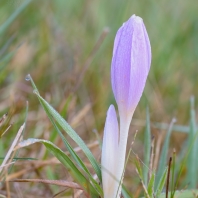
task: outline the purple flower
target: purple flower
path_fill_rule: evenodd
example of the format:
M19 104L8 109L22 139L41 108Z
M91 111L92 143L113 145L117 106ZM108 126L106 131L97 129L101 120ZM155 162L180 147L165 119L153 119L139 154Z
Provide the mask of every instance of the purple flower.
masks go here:
M151 60L151 51L150 42L143 21L140 17L133 15L128 21L124 23L117 33L114 44L113 55L111 69L111 79L113 92L117 103L120 115L123 114L130 114L132 115L139 101L143 91L147 77L150 68Z
M143 92L150 67L151 61L151 51L150 42L143 21L140 17L134 15L127 20L117 32L114 44L113 55L111 69L111 79L113 91L118 107L120 122L119 130L115 110L113 106L110 106L107 115L104 132L102 154L102 178L103 182L104 198L116 198L120 197L124 168L126 152L126 148L129 128L133 114Z

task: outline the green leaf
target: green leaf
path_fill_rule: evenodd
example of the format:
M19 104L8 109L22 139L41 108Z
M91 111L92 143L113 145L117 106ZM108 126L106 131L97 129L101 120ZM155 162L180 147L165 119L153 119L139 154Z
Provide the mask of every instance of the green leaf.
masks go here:
M168 167L166 167L163 174L162 174L156 189L155 195L156 193L156 198L158 198L160 195L164 187L166 180L168 171Z
M31 1L32 0L27 0L23 2L12 14L0 27L0 36L2 36L2 35L7 29L16 18L28 5Z
M188 150L187 148L187 152L184 158L180 164L181 164L178 174L175 184L174 189L177 189L179 181L180 178L185 165L188 159L188 157L196 140L198 137L198 131L195 135L195 139L194 137L192 144L190 144ZM173 197L174 197L175 191L173 191L171 195ZM197 176L197 175L198 174L194 175Z
M192 147L188 157L187 165L188 169L187 174L187 183L189 184L189 188L196 188L197 180L198 177L194 175L197 175L198 168L197 164L198 146L198 141L193 139L197 138L196 137L196 130L197 132L196 125L196 115L194 107L194 97L191 97L190 104L191 102L190 119L190 130L188 138L188 148L190 148L192 144Z
M59 129L55 122L54 121L51 115L48 111L49 110L45 108L45 105L43 106L47 114L55 129L57 131L64 143L64 144L68 150L70 154L82 170L86 175L92 182L94 186L100 195L101 197L103 194L103 192L101 187L95 180L92 176L88 169L87 168L84 164L83 162L77 154L73 149L62 133ZM41 101L40 101L41 103L43 102Z
M81 172L67 155L59 148L51 142L46 140L30 138L28 139L23 141L18 144L17 149L20 148L24 147L37 143L42 143L66 168L71 172L72 176L76 179L86 192L91 194L91 197L95 197L95 198L99 196L98 193L91 183Z
M12 58L15 54L16 53L16 49L15 51L13 51L4 56L0 61L0 72L5 68L7 64Z
M37 88L32 79L30 75L29 74L26 78L26 79L31 81L33 88L35 89L34 92L37 96L41 104L48 115L50 114L53 118L53 119L50 119L52 123L53 120L54 119L70 137L75 141L85 154L89 160L93 167L100 181L101 182L102 182L101 171L101 169L98 163L93 155L82 139L80 137L71 127L62 117L51 105L40 96ZM61 138L63 139L64 136L62 134Z
M122 194L124 198L132 198L133 197L128 191L124 185L122 185Z
M142 168L141 168L138 156L136 155L135 161L135 165L140 178L141 179L143 180Z
M189 133L190 128L188 127L190 126L180 125L174 125L173 128L174 131L184 133ZM170 125L171 124L163 123L162 123L155 122L151 124L156 128L163 130L168 130Z
M147 190L150 197L153 197L154 193L154 189L155 177L155 173L154 170L151 176L150 181L149 181Z
M160 158L158 169L156 177L156 182L158 185L161 176L163 173L166 166L167 161L167 157L168 153L169 145L170 136L172 131L173 125L175 121L174 117L171 122L168 130L166 136L163 146L161 153Z
M15 37L15 35L13 35L9 38L7 39L9 40L6 40L5 44L1 47L0 52L0 63L2 61L2 57L6 55L5 54L8 49L12 43Z
M148 179L148 175L150 159L151 145L151 139L150 124L150 120L149 109L147 106L146 117L146 127L144 137L144 160L143 175L144 183L147 187Z
M142 184L143 190L144 188L144 193L146 198L150 198L146 187L144 183L143 178L142 168L141 168L139 159L137 155L135 155L135 164L138 175Z
M25 160L28 161L32 161L30 160L34 161L32 160L37 160L37 158L25 158L17 157L13 157L12 160L19 161ZM0 157L0 161L1 160L5 159L5 157Z
M83 162L77 154L73 149L69 143L65 138L63 135L61 136L63 141L64 141L64 143L70 154L77 163L84 173L92 182L95 188L101 197L103 194L103 192L100 185L97 183L87 168ZM61 134L60 129L59 131L57 125L56 127L56 131L57 129L60 136L62 133ZM55 122L54 124L56 125Z
M198 191L197 189L194 189L190 190L186 190L176 191L175 196L173 197L178 198L196 198L198 195ZM163 193L158 197L160 198L164 198L166 197L165 193ZM169 198L171 193L169 191L168 196Z

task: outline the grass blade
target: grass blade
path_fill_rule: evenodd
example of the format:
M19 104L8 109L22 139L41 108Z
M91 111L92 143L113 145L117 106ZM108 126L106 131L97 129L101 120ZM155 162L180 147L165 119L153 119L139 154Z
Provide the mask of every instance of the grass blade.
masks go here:
M181 175L185 165L186 165L186 163L188 159L188 157L195 142L195 141L198 137L198 132L196 132L196 133L193 140L192 144L190 144L186 154L184 158L181 163L181 166L179 170L178 175L176 180L174 189L177 189L179 181L179 179ZM173 193L172 197L174 197L175 193L175 191L173 191L172 195Z
M147 189L144 183L143 178L142 168L141 168L139 159L137 155L135 153L135 161L136 171L139 177L142 184L142 185L144 192L146 198L150 198L149 194L148 193Z
M132 196L128 191L124 185L122 185L122 196L125 198L132 198Z
M174 124L176 120L173 118L171 122L167 133L166 136L163 146L161 153L161 155L160 159L157 173L156 178L156 183L158 184L160 180L160 178L163 173L166 166L167 161L167 157L168 153L169 145L170 136L172 131L173 125Z
M149 181L147 190L150 197L153 197L154 193L154 189L155 177L155 173L154 170L151 176L150 181Z
M21 142L20 142L16 148L17 149L31 145L37 143L41 143L57 158L71 173L75 179L76 179L86 192L91 194L91 197L97 197L99 196L96 190L90 182L81 172L67 155L59 148L51 142L46 140L30 138Z
M19 6L18 9L15 10L12 14L0 27L0 36L2 36L2 35L7 29L16 18L28 5L31 1L32 0L27 0Z
M168 171L168 167L166 167L161 177L157 186L155 194L156 194L156 198L158 198L160 195L164 187L166 180Z
M52 107L39 95L37 95L42 102L51 114L53 117L57 122L64 130L78 145L84 152L87 157L95 170L97 175L98 175L98 177L101 181L101 171L99 165L96 160L95 158L89 149L84 142L78 135L71 127L60 115L56 110Z
M150 124L150 120L149 109L147 106L146 117L146 127L144 137L144 160L143 175L144 183L147 187L148 179L149 165L150 161L151 145L151 139Z
M0 72L4 69L13 57L16 53L18 49L17 47L16 49L10 52L0 59Z
M196 116L194 106L194 97L192 96L190 100L191 107L190 112L190 130L188 138L188 149L193 144L192 148L189 154L187 164L188 169L187 176L187 183L189 183L189 188L196 188L197 180L197 176L196 178L197 172L197 156L198 152L197 151L198 147L197 145L198 141L196 139L194 143L193 143L196 133L197 129L196 128Z
M198 195L198 190L197 189L193 189L191 190L185 190L177 191L175 192L175 196L173 197L178 198L196 198ZM165 198L166 194L165 196L165 193L163 193L158 197L161 198ZM170 191L168 195L170 196Z
M135 163L135 165L139 176L143 181L142 167L141 169L140 163L138 157L139 156L136 156Z
M79 136L71 127L56 110L40 96L37 88L32 79L30 75L29 75L25 78L31 81L32 85L35 90L34 92L37 96L40 102L47 114L50 114L62 128L78 145L80 147L87 157L92 165L100 181L101 182L102 182L101 173L101 169L98 163L93 155L82 139Z
M103 193L103 192L100 185L97 183L95 179L94 180L91 174L87 168L84 164L83 162L73 149L62 133L59 129L55 122L54 121L52 117L47 108L46 109L44 104L43 106L44 108L48 116L48 117L53 125L56 131L57 131L64 143L64 144L68 150L70 154L82 170L86 175L92 182L94 186L98 192L102 197ZM41 103L43 102L41 101L40 101Z

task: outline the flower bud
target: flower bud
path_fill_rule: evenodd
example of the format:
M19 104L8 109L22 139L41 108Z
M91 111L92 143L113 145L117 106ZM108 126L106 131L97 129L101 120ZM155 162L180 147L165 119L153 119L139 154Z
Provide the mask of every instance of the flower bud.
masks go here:
M151 50L149 38L142 19L140 17L133 15L128 21L124 23L117 33L114 43L113 55L111 69L111 79L113 92L117 103L120 115L124 114L128 114L132 116L135 109L141 97L143 91L150 67L151 61Z
M121 193L121 188L123 177L126 153L126 149L129 127L133 114L142 94L150 68L151 60L151 51L150 42L143 21L140 17L133 15L128 21L124 23L117 33L114 43L113 55L111 67L111 79L113 92L118 106L120 121L120 125L118 130L118 123L115 110L113 105L111 105L108 111L105 126L102 151L102 178L103 182L104 198L119 198Z

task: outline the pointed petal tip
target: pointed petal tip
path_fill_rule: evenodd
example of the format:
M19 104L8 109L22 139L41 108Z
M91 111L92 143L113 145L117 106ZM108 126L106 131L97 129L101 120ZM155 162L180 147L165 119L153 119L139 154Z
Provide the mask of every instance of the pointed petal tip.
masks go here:
M143 19L141 17L137 16L135 15L136 14L132 15L130 19L134 20L136 23L142 23L143 21Z

